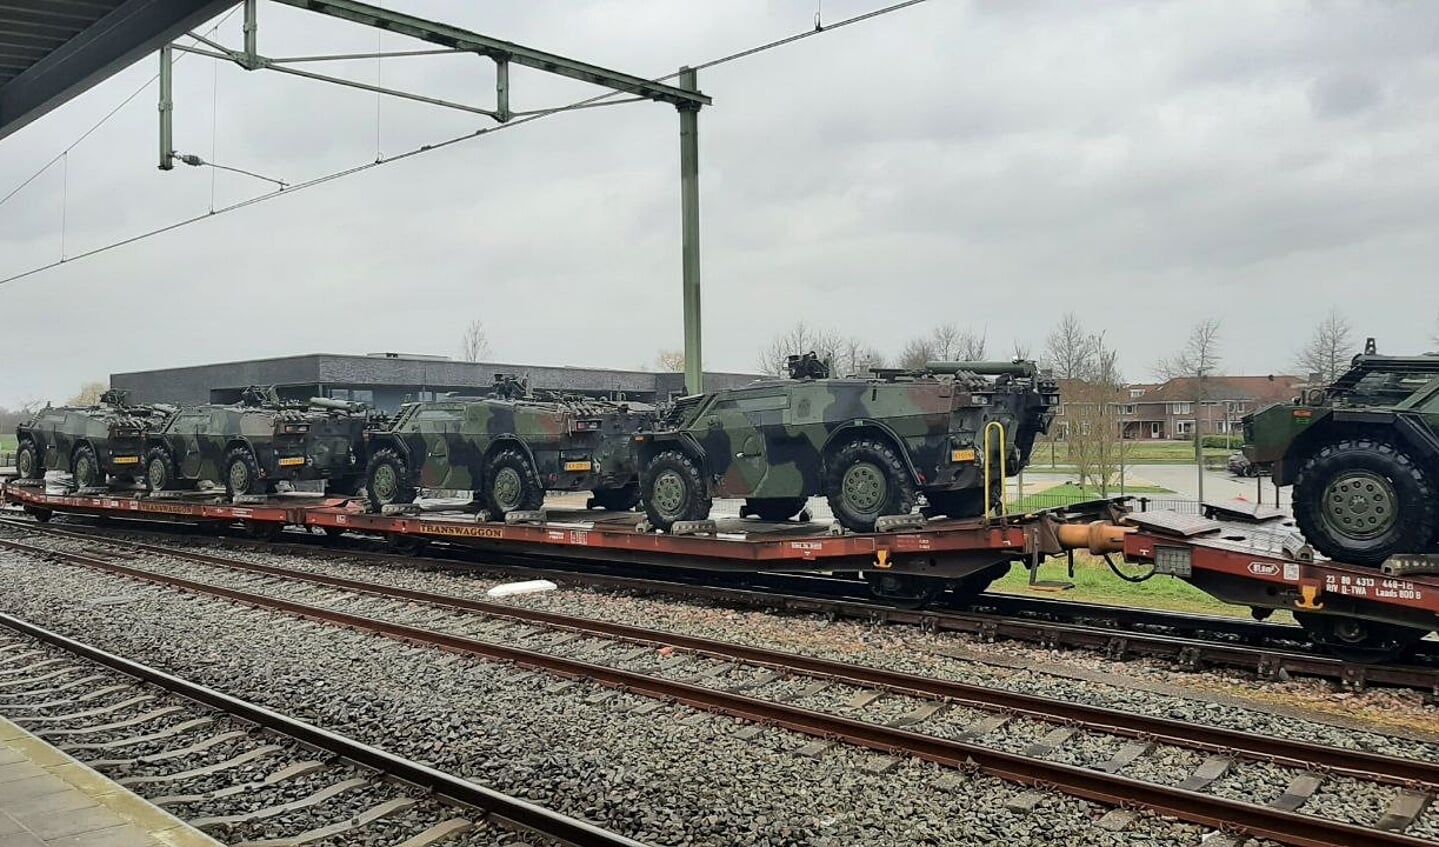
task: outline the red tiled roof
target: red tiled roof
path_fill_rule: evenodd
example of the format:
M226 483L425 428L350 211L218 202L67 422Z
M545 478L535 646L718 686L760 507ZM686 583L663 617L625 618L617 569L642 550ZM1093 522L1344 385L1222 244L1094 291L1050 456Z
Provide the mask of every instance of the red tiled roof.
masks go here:
M1232 376L1218 375L1204 379L1203 394L1206 400L1246 400L1267 403L1286 402L1297 393L1296 386L1303 382L1302 378L1290 375L1248 376ZM1144 396L1133 401L1145 403L1154 402L1192 401L1199 396L1198 380L1193 377L1179 377L1168 381L1151 390L1147 390Z

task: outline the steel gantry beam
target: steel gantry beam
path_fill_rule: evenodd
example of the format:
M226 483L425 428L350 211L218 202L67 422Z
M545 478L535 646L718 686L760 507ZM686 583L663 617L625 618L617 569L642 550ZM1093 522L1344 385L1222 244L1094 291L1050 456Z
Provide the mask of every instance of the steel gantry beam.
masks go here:
M177 159L193 165L208 164L195 155L180 157L173 148L173 111L170 60L171 48L236 63L247 70L269 70L479 114L504 124L517 114L510 107L511 86L509 68L513 64L597 85L635 98L671 104L680 112L682 288L686 392L693 394L703 391L702 377L699 214L698 112L713 101L699 90L694 69L681 68L678 87L520 45L450 25L353 0L274 0L282 4L435 44L442 49L388 53L277 57L260 54L256 0L244 0L243 49L232 49L191 32L190 36L206 47L173 44L161 52L160 168L170 170ZM437 52L472 53L493 60L496 70L496 105L489 109L295 68L294 64L366 57L424 55ZM585 102L547 112L593 103Z
M353 0L274 0L283 4L343 19L452 48L478 53L492 58L595 84L648 99L675 104L709 105L710 98L696 91L690 91L493 38L450 25L431 21Z

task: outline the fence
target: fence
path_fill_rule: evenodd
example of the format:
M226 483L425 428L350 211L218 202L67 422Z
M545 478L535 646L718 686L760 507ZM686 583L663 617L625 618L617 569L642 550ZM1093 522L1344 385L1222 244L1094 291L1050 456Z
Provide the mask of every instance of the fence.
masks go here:
M1041 492L1019 496L1011 496L1007 502L1009 511L1022 513L1069 506L1079 502L1085 502L1088 498L1071 493L1053 494ZM1150 496L1130 495L1132 508L1142 511L1154 511L1167 510L1196 515L1200 514L1199 501L1180 498L1162 498ZM1109 493L1110 498L1121 496L1116 488ZM1092 499L1103 499L1097 495Z
M1090 498L1069 493L1054 494L1042 492L1020 496L1011 496L1006 500L1009 513L1024 513L1065 507L1091 499L1102 499L1097 494ZM1172 511L1190 515L1201 515L1202 511L1199 501L1192 499L1147 495L1130 495L1130 506L1137 511ZM1267 496L1261 505L1273 507L1277 505L1272 496ZM1285 510L1290 506L1287 496L1276 506ZM1120 497L1120 493L1117 488L1109 491L1109 497ZM1206 498L1207 502L1214 504L1227 498ZM1251 502L1258 502L1256 498L1246 498Z

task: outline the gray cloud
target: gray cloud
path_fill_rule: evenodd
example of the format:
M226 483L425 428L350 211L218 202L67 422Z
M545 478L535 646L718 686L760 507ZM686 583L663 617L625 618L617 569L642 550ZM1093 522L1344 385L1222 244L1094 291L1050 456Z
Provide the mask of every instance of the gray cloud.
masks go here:
M1221 315L1232 370L1284 371L1309 328L1336 303L1390 351L1424 348L1439 310L1435 143L1439 143L1439 14L1431 4L935 2L700 74L716 105L701 114L706 351L711 368L748 369L769 337L799 318L865 337L891 351L940 320L986 327L997 348L1018 337L1036 344L1062 312L1075 308L1120 348L1126 373L1140 379L1198 317ZM453 352L466 322L484 318L497 353L510 360L631 367L680 342L677 122L672 107L634 103L547 119L276 200L0 288L13 364L0 373L0 403L68 395L79 382L114 371L316 350ZM177 70L177 146L209 157L213 101L218 103L215 160L295 181L376 158L376 100L374 95L188 59ZM657 74L808 27L813 11L798 4L621 2L468 4L412 0L403 9L639 74ZM209 209L211 171L157 171L153 89L71 154L65 238L69 254ZM150 58L0 144L0 191L7 191L155 71ZM0 209L0 275L58 256L59 176L53 170ZM374 49L374 32L262 3L261 48L277 55ZM385 61L382 79L436 96L485 104L494 80L488 65L469 56ZM380 106L379 151L386 155L490 125L477 117L387 99ZM516 70L515 103L529 109L587 95L596 89ZM242 176L214 176L218 206L269 189ZM831 20L874 5L834 0L823 7ZM374 62L355 62L343 71L372 82Z

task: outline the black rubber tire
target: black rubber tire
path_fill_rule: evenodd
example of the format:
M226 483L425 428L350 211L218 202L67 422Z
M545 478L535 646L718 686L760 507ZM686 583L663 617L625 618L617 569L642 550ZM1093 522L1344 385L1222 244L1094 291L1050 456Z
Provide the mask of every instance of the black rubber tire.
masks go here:
M1376 566L1397 553L1426 552L1433 545L1439 523L1439 492L1434 475L1400 447L1378 439L1357 438L1341 440L1320 449L1301 464L1294 481L1293 506L1296 521L1303 535L1316 550L1334 560L1359 565ZM1324 517L1325 497L1330 483L1341 474L1355 471L1369 473L1387 480L1392 489L1393 503L1384 506L1394 515L1392 524L1387 530L1369 537L1346 535L1336 530Z
M831 510L841 525L856 532L872 532L877 518L888 515L905 515L913 511L917 498L916 487L898 452L887 442L871 437L862 437L839 445L826 459L824 488ZM885 484L883 496L873 509L867 511L852 503L846 494L844 484L846 475L853 469L866 464L875 468Z
M368 463L365 474L364 495L368 501L372 510L378 512L384 505L410 503L414 501L417 491L409 476L408 464L400 452L390 447L375 452ZM389 486L382 486L379 492L376 488L376 475L386 469L393 481L393 492L388 494L385 493Z
M610 511L623 512L632 511L640 502L640 487L638 482L631 482L619 488L591 490L591 500L594 507Z
M693 458L678 450L667 450L656 455L645 467L640 481L641 500L650 524L659 530L669 531L675 523L682 521L704 520L709 517L713 499L712 492L699 466ZM662 481L668 493L680 495L678 502L662 511L655 501L656 485Z
M106 484L106 476L101 469L94 449L88 444L82 444L75 449L72 456L71 471L75 483L78 488L89 488L102 486Z
M172 490L176 485L176 474L172 456L167 448L157 446L150 449L146 455L144 478L146 490L151 492L168 490Z
M265 483L261 478L258 464L252 452L247 447L234 447L226 455L222 476L227 496L262 494L265 490ZM245 490L235 490L233 469L241 465L247 473L243 480Z
M930 511L935 515L941 515L957 519L964 519L984 516L986 505L983 488L925 492L931 507Z
M18 448L15 461L21 479L44 479L45 469L39 452L32 441L27 440L21 443Z
M484 480L483 502L492 519L499 520L510 511L532 511L540 509L543 505L545 491L534 468L525 454L516 449L502 449L495 453L486 464ZM503 503L498 488L516 484L516 490L506 493Z
M746 500L745 504L741 511L741 515L751 514L763 521L782 522L787 521L804 511L809 499L805 497L797 498L753 498Z

